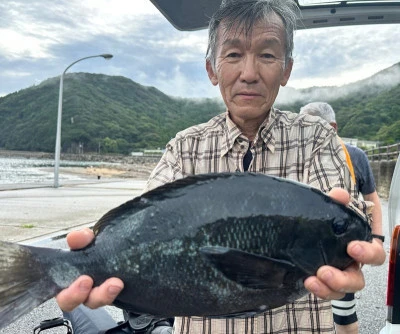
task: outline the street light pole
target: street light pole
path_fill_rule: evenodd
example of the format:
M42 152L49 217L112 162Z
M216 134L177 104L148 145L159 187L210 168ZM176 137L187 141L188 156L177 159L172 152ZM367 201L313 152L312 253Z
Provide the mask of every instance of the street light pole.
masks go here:
M56 140L55 149L55 154L54 177L54 188L59 188L59 166L60 162L61 140L61 126L62 110L63 88L63 84L64 76L68 69L78 62L86 59L98 57L102 57L107 60L112 58L114 56L110 54L101 54L99 55L89 56L77 60L72 63L65 69L60 78L59 97L58 107L57 126Z

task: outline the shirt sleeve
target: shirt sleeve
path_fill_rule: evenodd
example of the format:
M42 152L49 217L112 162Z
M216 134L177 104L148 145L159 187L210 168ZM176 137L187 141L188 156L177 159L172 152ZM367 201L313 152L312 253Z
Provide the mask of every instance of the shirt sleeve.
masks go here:
M178 155L177 142L174 138L166 145L166 149L158 164L152 172L149 178L145 187L144 192L146 192L158 187L166 183L172 182L183 177L182 172L181 164L181 160Z
M338 187L343 188L351 194L350 203L351 207L366 218L371 225L372 221L371 213L373 204L359 199L356 187L351 178L351 174L347 165L344 152L338 136L334 135L335 136L327 136L325 140L319 145L314 148L309 170L308 180L308 184L321 190L327 193L333 188Z
M311 156L310 165L308 172L308 183L312 186L320 189L325 192L329 192L333 187L340 187L346 189L353 197L355 194L355 189L354 184L351 180L350 172L346 163L345 156L340 140L336 135L325 136L323 141L318 143L313 149L313 152Z

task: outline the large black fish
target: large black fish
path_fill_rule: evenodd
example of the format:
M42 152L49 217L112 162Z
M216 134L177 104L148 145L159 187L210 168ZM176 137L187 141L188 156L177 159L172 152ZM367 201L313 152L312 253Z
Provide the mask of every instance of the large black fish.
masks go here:
M92 244L83 250L69 251L32 247L0 242L0 327L5 326L33 308L55 295L82 274L91 275L97 286L112 275L124 280L125 288L115 301L116 306L136 312L169 317L183 315L229 316L258 312L283 305L307 293L302 282L307 276L314 275L319 267L326 264L343 269L353 261L346 253L346 245L353 240L371 240L371 228L357 213L317 190L296 182L260 174L244 173L221 173L189 177L160 187L128 202L106 213L94 227L96 238Z

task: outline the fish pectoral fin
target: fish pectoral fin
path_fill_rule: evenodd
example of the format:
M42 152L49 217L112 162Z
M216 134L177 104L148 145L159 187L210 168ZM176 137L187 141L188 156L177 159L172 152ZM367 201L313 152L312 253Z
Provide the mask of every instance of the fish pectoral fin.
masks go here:
M223 273L227 278L249 288L258 289L268 289L281 287L285 282L285 278L293 276L291 274L295 269L295 265L287 261L271 258L264 256L250 253L236 249L217 246L206 246L199 249L201 254L217 269Z

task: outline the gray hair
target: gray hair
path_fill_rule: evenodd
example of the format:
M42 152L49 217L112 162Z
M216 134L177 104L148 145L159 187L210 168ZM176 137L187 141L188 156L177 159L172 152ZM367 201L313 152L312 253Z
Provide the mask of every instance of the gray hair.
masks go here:
M206 58L215 70L216 52L218 29L219 25L223 20L228 32L234 28L241 27L245 33L246 37L250 36L252 29L257 22L261 20L267 21L273 13L277 14L282 20L285 27L285 66L291 60L294 46L293 39L296 26L296 20L299 16L299 9L296 3L292 0L223 0L219 10L216 11L209 22L209 35Z
M328 122L329 123L336 123L335 114L334 110L333 109L328 103L322 102L313 102L301 107L300 112L300 114L306 114L314 116L318 116L322 118Z

